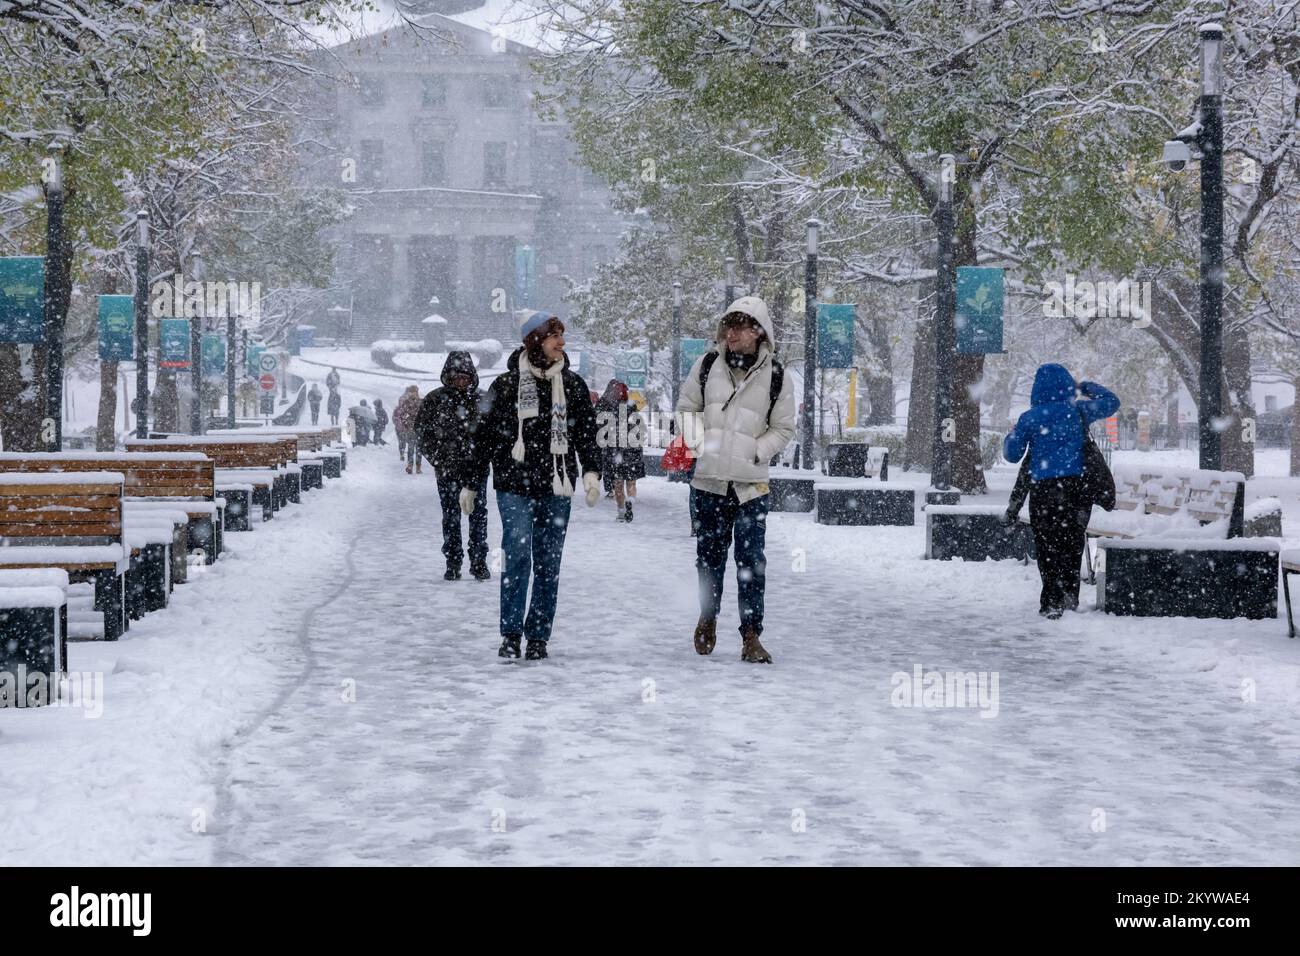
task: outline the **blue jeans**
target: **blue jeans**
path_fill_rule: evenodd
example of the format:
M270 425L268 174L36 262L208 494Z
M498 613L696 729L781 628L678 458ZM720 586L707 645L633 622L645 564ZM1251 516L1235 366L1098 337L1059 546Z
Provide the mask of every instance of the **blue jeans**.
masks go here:
M554 495L536 499L498 491L497 500L502 527L502 547L504 554L500 593L500 631L502 636L521 635L530 640L549 641L557 605L559 573L572 498ZM530 572L532 580L531 602L528 597Z
M700 594L701 618L716 618L720 610L728 553L734 533L740 632L752 629L756 635L761 635L763 628L765 578L765 536L768 499L764 494L741 505L732 487L728 486L728 495L722 496L692 488L690 492L697 531L697 564Z

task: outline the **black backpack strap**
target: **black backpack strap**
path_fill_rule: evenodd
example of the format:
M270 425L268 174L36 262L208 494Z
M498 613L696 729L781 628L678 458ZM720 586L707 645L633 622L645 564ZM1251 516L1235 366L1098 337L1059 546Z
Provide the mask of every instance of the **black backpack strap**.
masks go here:
M710 351L704 355L702 360L699 377L699 381L701 392L701 400L703 406L706 385L711 368L718 357L718 351Z

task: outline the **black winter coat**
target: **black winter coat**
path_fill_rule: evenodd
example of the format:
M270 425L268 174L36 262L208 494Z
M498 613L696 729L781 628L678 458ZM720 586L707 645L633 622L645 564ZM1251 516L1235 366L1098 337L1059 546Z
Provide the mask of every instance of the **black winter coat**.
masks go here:
M457 477L469 467L473 451L472 445L474 432L485 409L485 395L478 387L478 375L469 352L453 351L448 356L440 377L444 384L431 392L421 401L413 427L420 453L438 470ZM450 384L455 374L465 374L471 381L468 389L457 389Z
M462 476L464 482L482 480L491 464L494 490L536 499L553 495L554 456L550 453L550 411L552 403L550 382L542 383L530 376L532 388L540 385L538 415L523 422L524 460L520 463L511 456L518 428L517 401L520 384L519 358L522 351L520 347L509 357L506 372L495 379L488 391L487 408L475 434L472 460ZM569 449L565 458L565 468L576 495L582 491L581 473L601 472L601 452L596 442L596 423L588 386L579 375L571 370L566 354L562 378L566 399Z

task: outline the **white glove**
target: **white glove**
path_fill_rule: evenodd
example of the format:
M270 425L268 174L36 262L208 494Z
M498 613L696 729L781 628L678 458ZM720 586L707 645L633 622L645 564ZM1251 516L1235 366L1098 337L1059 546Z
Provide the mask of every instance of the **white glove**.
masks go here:
M469 487L464 487L460 492L458 497L460 510L467 516L471 516L474 510L476 495L476 489Z
M583 475L583 484L586 495L586 503L588 507L594 507L599 499L601 487L599 474L594 472L588 472Z

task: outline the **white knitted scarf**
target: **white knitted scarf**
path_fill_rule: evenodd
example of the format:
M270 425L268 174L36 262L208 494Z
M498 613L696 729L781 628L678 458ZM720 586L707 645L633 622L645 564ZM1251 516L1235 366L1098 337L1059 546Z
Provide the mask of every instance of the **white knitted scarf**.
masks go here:
M564 462L568 451L567 406L562 376L565 361L561 358L543 372L531 366L526 351L520 353L519 364L520 371L517 404L517 438L512 450L512 458L522 463L525 458L525 446L523 436L523 422L539 415L540 392L543 382L549 379L551 383L550 444L549 448L553 461L552 490L555 495L570 497L575 493Z

